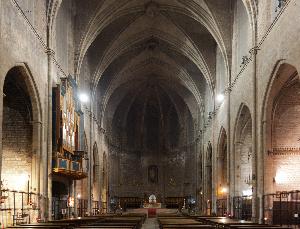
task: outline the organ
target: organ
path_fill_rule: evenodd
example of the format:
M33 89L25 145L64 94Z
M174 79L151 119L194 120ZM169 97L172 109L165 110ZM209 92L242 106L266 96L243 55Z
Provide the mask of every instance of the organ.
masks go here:
M87 177L87 172L85 167L84 169L84 151L79 151L79 139L80 121L82 113L80 103L77 97L77 85L74 79L70 75L69 77L61 79L61 84L53 89L53 118L53 149L52 168L52 172L60 176L66 176L75 180L82 179Z

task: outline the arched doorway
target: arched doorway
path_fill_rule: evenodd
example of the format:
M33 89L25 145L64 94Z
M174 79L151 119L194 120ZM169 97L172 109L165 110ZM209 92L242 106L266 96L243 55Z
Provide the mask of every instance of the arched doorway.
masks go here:
M227 164L228 160L227 153L227 136L226 132L224 128L222 128L220 132L219 139L218 147L217 166L217 215L219 216L223 216L226 214L227 210L228 184L227 175L228 168Z
M212 146L210 142L209 142L207 147L206 154L206 164L205 162L206 170L206 177L205 175L206 183L206 200L205 198L206 204L206 213L207 215L211 215L212 207Z
M98 215L99 213L100 195L100 170L99 157L97 143L94 143L93 150L93 171L93 205L92 209L93 211L93 215Z
M46 164L41 164L40 158L42 157L40 145L41 139L41 121L39 101L37 92L35 88L32 76L25 66L17 66L8 71L4 81L3 90L2 142L1 179L3 184L2 189L11 190L2 194L8 196L4 204L7 206L14 206L13 211L17 215L17 209L23 209L23 213L29 216L24 220L35 219L41 216L42 207L38 197L45 181L43 175L42 168ZM12 214L6 214L7 217L6 222L11 222L15 223L12 218ZM24 206L29 204L35 208L24 212ZM38 205L41 210L36 211Z
M70 190L68 189L69 185L62 180L63 181L53 181L52 188L52 209L53 219L56 220L63 219L64 217L65 210L68 209L68 198Z
M300 189L300 180L299 176L300 170L300 144L299 140L300 132L300 118L299 114L300 106L300 84L299 75L296 69L292 66L288 64L281 64L275 71L274 77L271 80L269 91L267 92L266 103L264 118L264 135L265 133L264 142L265 147L264 162L264 188L265 194L263 199L264 209L269 209L264 211L264 216L267 221L276 224L291 224L291 218L299 207L300 195L300 191L293 191Z
M234 194L233 201L234 217L238 219L251 220L252 214L252 176L253 178L252 171L253 160L252 151L252 120L250 111L248 107L243 104L240 109L240 111L237 118L235 132L235 145L234 169L235 173L234 182Z

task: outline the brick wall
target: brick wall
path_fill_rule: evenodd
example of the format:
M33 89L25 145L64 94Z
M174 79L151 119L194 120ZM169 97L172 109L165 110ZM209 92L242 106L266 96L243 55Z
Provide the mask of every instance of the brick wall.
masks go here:
M32 160L33 156L32 154L33 130L31 121L32 119L32 113L31 102L24 83L19 72L12 70L9 73L5 81L4 89L3 108L3 131L2 140L3 144L2 159L2 180L5 188L18 191L27 191L32 185L31 180L35 178L33 177ZM12 192L4 192L9 197L3 206L14 206L14 201L17 210L15 214L21 214L21 208L27 206L28 200L27 194L15 193L15 200ZM30 215L32 221L35 221L38 212L31 210ZM11 224L12 220L8 215L5 216L8 217L4 223L4 226ZM37 204L37 199L32 199L33 203Z
M299 189L300 177L298 176L300 172L300 157L299 153L300 145L300 119L299 115L300 107L300 84L299 80L287 81L285 88L281 90L274 104L274 113L272 137L272 145L274 154L269 156L268 160L272 160L272 168L269 174L273 179L273 191L286 191Z
M11 189L27 190L27 185L28 175L31 175L32 153L32 134L31 113L31 104L28 96L22 85L17 85L12 81L17 80L14 76L9 76L5 83L4 90L5 97L4 97L3 120L3 156L2 179L4 179L4 183Z

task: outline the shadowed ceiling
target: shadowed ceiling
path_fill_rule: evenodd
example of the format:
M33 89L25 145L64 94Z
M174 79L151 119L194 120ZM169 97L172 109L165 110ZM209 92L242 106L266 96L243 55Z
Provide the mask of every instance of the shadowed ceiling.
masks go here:
M117 125L119 129L136 129L132 124L136 118L138 125L145 126L130 135L144 135L149 130L150 126L157 126L156 133L160 133L160 129L164 128L169 119L174 121L174 126L178 126L178 139L180 135L180 125L187 125L186 116L190 117L191 121L200 124L203 118L213 107L216 67L216 49L221 51L225 66L228 66L228 60L230 56L230 42L231 27L223 25L231 20L231 0L214 1L210 0L124 0L110 1L89 1L89 5L85 5L80 1L76 1L77 7L88 10L90 14L78 13L79 26L83 27L77 35L78 43L78 57L76 61L76 74L86 87L91 87L95 95L94 100L101 126L112 132ZM205 100L209 103L211 107L205 107ZM165 145L172 145L173 139ZM181 111L186 110L188 115ZM152 121L147 122L152 117ZM164 134L166 139L168 134Z

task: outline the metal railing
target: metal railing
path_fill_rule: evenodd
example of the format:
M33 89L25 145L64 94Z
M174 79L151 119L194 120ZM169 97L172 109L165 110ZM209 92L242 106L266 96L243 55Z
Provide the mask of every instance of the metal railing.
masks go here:
M87 215L88 209L88 200L84 199L78 199L77 209L77 213L79 217L83 217Z
M300 216L300 190L285 192L280 192L269 194L263 196L264 221L268 224L289 225L298 225L300 222L299 218Z
M95 216L100 214L100 208L99 203L100 205L99 201L93 201L92 206L92 215L94 215Z
M225 216L227 212L227 199L217 199L216 203L217 209L217 213L216 211L217 216Z
M252 216L252 196L236 196L234 197L233 198L233 218L241 220L251 220Z
M53 219L57 220L70 218L75 216L74 209L75 211L74 207L72 207L68 206L68 200L66 199L62 199L55 197L53 197L52 200L52 215Z
M41 217L40 205L46 201L44 197L39 194L32 192L27 192L4 189L0 191L2 192L1 199L1 210L0 208L1 214L0 219L2 227L13 226L22 223L29 223L38 221Z

